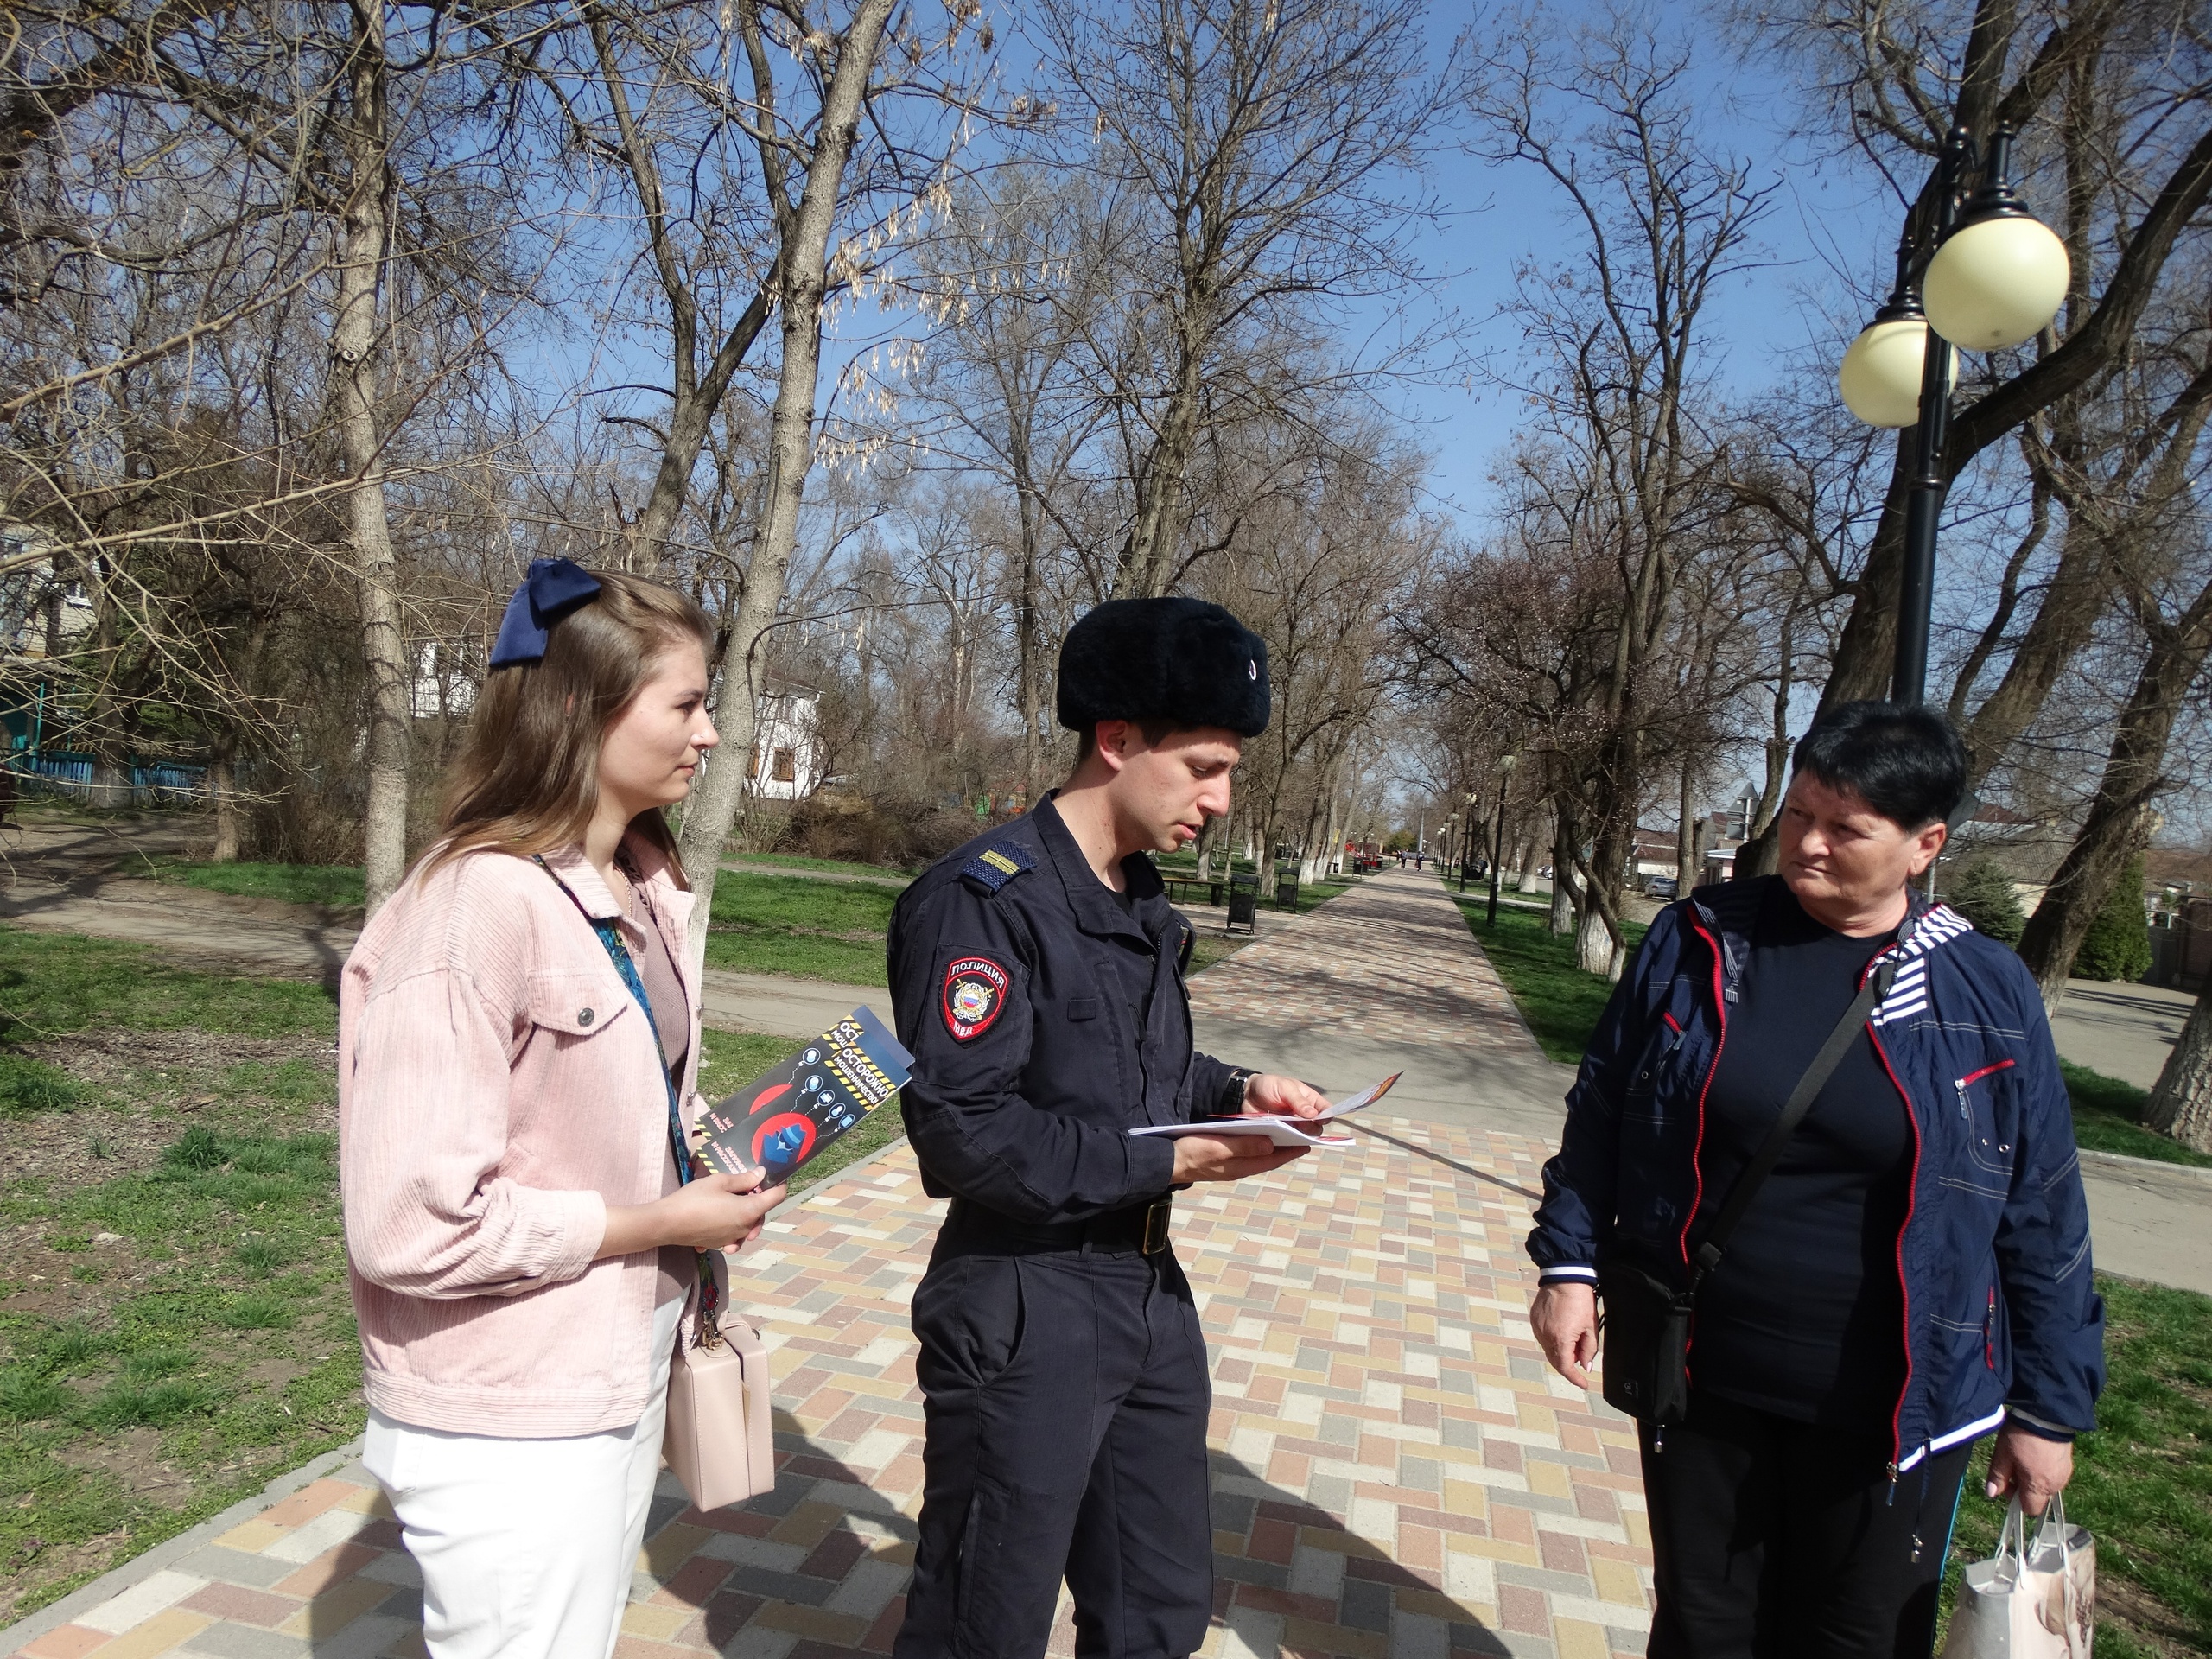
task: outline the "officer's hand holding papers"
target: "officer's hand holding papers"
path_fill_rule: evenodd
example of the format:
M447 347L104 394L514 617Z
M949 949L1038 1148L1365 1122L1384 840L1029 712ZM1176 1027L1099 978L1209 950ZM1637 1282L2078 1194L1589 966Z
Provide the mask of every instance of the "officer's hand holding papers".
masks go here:
M1315 1112L1297 1115L1249 1103L1243 1115L1211 1118L1193 1123L1143 1127L1129 1130L1130 1135L1177 1138L1199 1136L1267 1140L1277 1147L1303 1149L1313 1147L1337 1148L1355 1144L1355 1136L1317 1132L1313 1127L1364 1109L1384 1096L1403 1073L1395 1073L1359 1092Z

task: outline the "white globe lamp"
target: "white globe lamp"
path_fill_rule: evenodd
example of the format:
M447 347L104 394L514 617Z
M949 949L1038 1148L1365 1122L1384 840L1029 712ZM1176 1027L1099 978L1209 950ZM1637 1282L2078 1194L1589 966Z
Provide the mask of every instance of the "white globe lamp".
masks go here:
M1929 321L1942 338L1962 348L1981 353L2024 345L2050 324L2064 301L2070 276L2070 261L2061 238L2037 219L2015 211L1970 220L1950 236L1937 251L1925 276L1924 301Z
M2001 350L2024 344L2050 323L2065 299L2070 276L2070 261L2062 239L2031 214L2009 183L2012 130L2000 126L1991 137L1984 185L1969 203L1959 226L1941 243L1929 264L1923 286L1927 319L1940 336L1959 347L1976 351Z
M1929 326L1924 318L1914 317L1873 321L1856 338L1843 357L1839 373L1839 386L1844 402L1856 419L1876 428L1905 428L1917 422Z

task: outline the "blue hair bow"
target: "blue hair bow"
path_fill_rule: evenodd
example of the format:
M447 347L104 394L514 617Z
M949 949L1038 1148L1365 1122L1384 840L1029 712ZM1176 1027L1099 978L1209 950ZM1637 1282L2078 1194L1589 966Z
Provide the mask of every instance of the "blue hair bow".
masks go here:
M564 558L541 558L531 561L525 579L508 601L490 658L491 668L542 660L547 651L551 624L592 599L601 591L601 582L571 561Z

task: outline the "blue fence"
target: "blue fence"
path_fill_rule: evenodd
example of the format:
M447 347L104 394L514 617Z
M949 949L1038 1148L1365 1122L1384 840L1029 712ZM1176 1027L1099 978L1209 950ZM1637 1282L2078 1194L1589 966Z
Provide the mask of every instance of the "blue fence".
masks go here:
M93 783L93 757L89 754L48 751L34 755L25 750L6 756L4 765L20 794L85 800L90 796ZM132 804L180 804L198 803L206 797L205 767L163 763L130 768L129 783Z

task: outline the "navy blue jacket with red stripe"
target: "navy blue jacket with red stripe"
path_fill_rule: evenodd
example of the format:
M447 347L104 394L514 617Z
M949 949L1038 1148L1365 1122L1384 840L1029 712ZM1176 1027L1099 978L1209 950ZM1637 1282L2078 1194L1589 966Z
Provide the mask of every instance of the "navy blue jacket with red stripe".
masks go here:
M1907 1107L1916 1141L1910 1205L1895 1253L1904 1294L1907 1376L1892 1419L1897 1468L1994 1428L2010 1413L2031 1427L2062 1435L2090 1429L2104 1374L2101 1302L2093 1288L2088 1222L2067 1094L2035 980L2012 950L1976 933L1957 912L1915 897L1909 937L1884 953L1899 958L1892 988L1868 1020L1874 1045ZM1610 1001L1567 1098L1568 1120L1527 1246L1545 1281L1593 1278L1599 1249L1618 1245L1655 1270L1686 1276L1688 1230L1702 1198L1699 1159L1705 1096L1750 955L1750 934L1771 877L1703 887L1660 913Z

